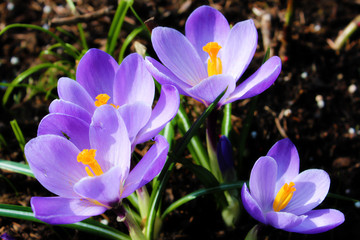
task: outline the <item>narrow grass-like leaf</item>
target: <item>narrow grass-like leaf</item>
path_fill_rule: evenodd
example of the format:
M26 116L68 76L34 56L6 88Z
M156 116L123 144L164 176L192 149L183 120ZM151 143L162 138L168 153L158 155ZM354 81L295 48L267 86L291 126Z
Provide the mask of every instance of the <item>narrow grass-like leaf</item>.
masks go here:
M81 222L76 223L72 224L57 225L57 226L75 229L82 231L102 237L107 239L120 240L130 240L129 236L115 229L100 223L92 219L88 219ZM35 218L33 213L30 207L26 207L14 205L4 204L0 204L0 216L21 219L41 223L45 223Z
M23 135L21 130L15 118L14 120L10 121L10 124L17 140L21 149L22 152L24 152L24 147L26 143L26 142Z
M130 8L132 12L136 18L141 24L148 34L147 33L148 39L149 41L151 37L151 33L148 28L145 24L144 22L139 16L134 9L133 6L130 6Z
M31 170L29 166L26 164L5 160L1 160L0 158L0 169L11 171L17 173L18 173L29 176L30 177L34 177L34 175Z
M37 72L45 68L48 68L52 66L54 64L52 63L43 63L30 68L26 70L17 76L12 82L12 84L17 84L21 82L26 78L32 74ZM3 97L2 102L3 100L3 105L5 105L10 95L14 88L15 87L8 87Z
M71 78L75 76L69 71L65 68L61 66L62 61L59 61L55 63L47 63L39 64L26 70L20 74L12 81L10 86L6 90L2 100L3 100L3 104L4 106L7 102L9 97L15 87L25 79L31 75L43 69L50 68L55 68L61 71L62 71Z
M88 47L84 31L82 26L81 23L78 23L77 25L79 32L81 43L84 50L88 50Z
M227 89L225 89L205 111L190 128L176 147L172 154L168 154L169 157L164 166L159 176L154 185L152 193L150 199L150 208L147 220L145 227L145 237L150 240L153 239L155 219L160 205L162 195L164 191L166 183L172 170L174 166L174 162L179 160L180 157L186 148L188 144L199 128L214 109L222 97L225 93Z
M209 170L210 168L208 156L206 151L198 135L194 135L190 141L188 148L192 156L194 161L198 164ZM178 126L180 131L183 135L190 129L191 125L190 121L182 105L180 105L177 116L178 121Z
M17 196L19 195L17 190L13 183L6 177L1 174L0 175L0 179L4 179L4 181L6 181L13 190L14 191L16 196Z
M344 196L338 194L330 193L330 191L327 195L327 197L328 197L341 200L350 201L355 203L360 201L360 200L359 200L352 198Z
M113 20L111 24L108 36L106 47L106 52L110 54L111 55L113 55L116 45L118 37L120 33L125 16L129 8L133 3L133 0L123 0L119 1L117 9Z
M7 143L5 139L1 133L0 134L0 148L4 146L5 148L7 145ZM0 85L1 87L1 83Z
M237 172L238 176L241 176L241 171L243 164L243 160L245 149L246 144L252 122L254 115L255 110L257 106L257 103L259 95L252 97L250 104L249 110L245 119L241 135L240 134L239 153L237 168ZM270 48L268 48L263 59L263 63L264 63L269 59L270 55Z
M224 105L223 116L221 131L221 135L225 136L229 138L229 136L231 129L231 109L232 105L231 103Z
M15 24L11 24L3 28L0 32L0 36L8 30L14 28L28 28L41 31L49 35L55 39L56 41L60 43L67 53L71 55L76 59L78 58L77 50L70 44L65 43L65 42L53 33L50 31L40 26L30 24L26 24L16 23Z
M244 182L242 181L239 182L223 184L222 184L218 186L209 188L201 189L193 192L179 199L170 205L163 213L161 217L163 219L172 211L186 203L199 197L210 194L222 191L241 188Z
M120 52L118 61L119 65L123 60L125 52L128 46L131 42L143 29L143 27L137 27L129 34L128 35L124 41L120 50Z

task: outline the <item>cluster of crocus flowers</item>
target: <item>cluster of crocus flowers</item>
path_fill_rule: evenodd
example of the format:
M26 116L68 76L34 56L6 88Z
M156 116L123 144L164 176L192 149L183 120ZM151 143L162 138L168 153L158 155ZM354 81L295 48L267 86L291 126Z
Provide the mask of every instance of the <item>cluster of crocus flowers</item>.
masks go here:
M176 115L179 105L179 94L176 88L170 85L162 85L161 93L156 106L152 109L154 100L155 90L154 80L145 67L144 60L139 54L133 53L126 57L120 65L107 53L97 49L90 49L82 58L78 65L76 73L76 81L64 77L59 79L57 88L60 99L54 100L49 107L50 114L42 120L46 124L51 124L61 114L69 115L81 119L90 124L92 115L97 108L103 105L109 105L117 109L122 117L128 129L128 133L133 149L136 144L142 143L149 140L158 134L169 121Z
M62 117L59 125L64 126L60 132L56 123L41 126L43 134L29 141L25 147L25 153L31 169L37 179L44 187L57 196L51 197L32 197L31 204L36 218L51 224L65 224L77 222L92 216L98 215L121 204L121 200L153 179L161 170L166 160L169 146L165 138L160 135L155 138L155 143L134 168L130 172L131 154L131 147L127 127L119 112L113 106L105 105L99 107L95 110L88 128L83 120L72 116Z
M208 6L203 6L196 9L189 17L186 22L185 29L185 36L173 28L159 27L153 29L151 38L154 50L164 66L154 59L150 57L146 57L146 64L149 70L156 80L162 84L171 84L177 87L180 93L184 95L189 96L207 105L211 104L227 87L227 91L218 104L220 106L238 100L252 97L261 93L272 85L280 73L281 69L281 61L279 57L275 56L266 61L254 74L237 85L237 82L243 74L252 59L256 49L258 35L253 21L249 20L243 21L236 24L231 28L227 20L220 12L213 8Z
M243 204L248 213L258 221L286 231L309 234L320 233L336 227L344 222L344 216L340 211L333 209L326 209L312 210L316 207L323 201L329 191L330 183L329 175L323 170L317 169L311 169L304 171L299 174L299 156L296 148L289 139L284 139L277 142L269 151L266 156L259 158L254 165L251 172L249 184L250 191L245 183L244 185L241 194Z

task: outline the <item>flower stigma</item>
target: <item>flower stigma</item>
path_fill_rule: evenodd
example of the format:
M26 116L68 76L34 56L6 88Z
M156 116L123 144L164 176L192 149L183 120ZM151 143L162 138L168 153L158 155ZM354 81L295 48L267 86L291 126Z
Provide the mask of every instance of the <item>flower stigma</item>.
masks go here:
M279 191L276 196L273 204L273 208L275 212L278 212L285 208L288 204L293 196L293 192L297 190L293 187L296 185L292 182L288 183L290 184L285 183Z
M207 52L209 55L207 70L208 72L208 76L210 76L217 75L222 73L222 64L221 60L217 55L219 51L222 47L216 42L209 42L203 47L203 51Z
M85 167L85 169L88 175L92 177L94 176L98 176L103 174L103 172L99 164L95 158L96 153L96 149L85 149L79 153L77 157L77 161L82 163L85 165L89 165Z
M94 102L96 107L99 107L103 105L107 104L107 103L110 98L110 96L106 94L99 94L95 99L97 100ZM118 105L110 104L112 106L117 109L120 107Z

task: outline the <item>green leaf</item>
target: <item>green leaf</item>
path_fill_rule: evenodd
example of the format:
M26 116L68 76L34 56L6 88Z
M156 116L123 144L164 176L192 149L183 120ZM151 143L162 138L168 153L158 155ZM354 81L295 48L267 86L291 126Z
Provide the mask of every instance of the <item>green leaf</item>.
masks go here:
M206 151L199 137L195 134L192 138L189 145L187 147L191 154L193 159L197 164L202 166L209 170L210 168L208 156ZM182 105L180 105L179 108L177 115L177 119L178 125L180 132L184 135L190 128L191 124L189 119Z
M10 121L10 124L17 140L21 149L22 152L24 152L24 147L26 143L26 142L23 135L21 130L15 118L14 120Z
M30 68L26 70L17 76L11 83L15 85L21 82L32 74L41 70L45 68L48 68L52 66L54 64L50 63L43 63ZM3 105L5 105L10 95L14 88L15 87L9 86L11 87L8 87L3 97Z
M155 220L158 209L160 205L161 198L165 188L166 183L168 180L173 167L174 167L174 162L179 160L180 157L186 148L188 144L197 131L209 115L214 109L217 105L220 100L225 93L227 89L225 89L205 111L190 128L179 142L172 154L168 154L169 157L164 166L159 176L154 184L153 189L150 200L150 209L145 227L145 234L146 238L150 240L153 239L154 228Z
M232 111L231 107L232 105L233 104L229 103L224 106L223 115L222 125L221 130L221 134L229 138L230 130L231 132L231 109Z
M29 176L30 177L34 177L34 175L31 170L29 166L26 164L15 162L10 161L6 160L1 160L0 158L0 169L2 169Z
M117 40L121 30L123 22L124 22L125 16L130 6L133 4L133 0L120 0L117 9L109 30L107 42L106 47L106 52L110 54L111 55L113 55L116 46Z
M163 219L172 211L186 203L199 197L210 194L228 190L240 188L241 188L245 182L241 181L239 182L223 184L219 185L219 186L202 189L198 190L187 195L179 199L170 205L163 213L161 217Z
M0 31L0 36L6 32L8 30L14 28L28 28L41 31L49 35L54 38L57 42L59 42L66 52L72 56L76 59L78 58L78 53L77 49L70 44L68 44L66 43L53 33L50 31L40 26L30 24L14 23L16 24L11 24L7 26Z
M129 34L128 35L124 41L120 50L119 58L118 62L119 64L123 61L124 57L125 51L126 50L128 46L131 42L143 29L143 27L137 27Z
M75 229L82 231L102 237L109 239L118 240L130 240L129 236L115 229L100 223L92 219L88 219L81 222L76 223L72 224L56 225L58 226ZM4 204L0 204L0 216L21 219L41 223L45 223L34 217L34 215L30 207L26 207L14 205Z

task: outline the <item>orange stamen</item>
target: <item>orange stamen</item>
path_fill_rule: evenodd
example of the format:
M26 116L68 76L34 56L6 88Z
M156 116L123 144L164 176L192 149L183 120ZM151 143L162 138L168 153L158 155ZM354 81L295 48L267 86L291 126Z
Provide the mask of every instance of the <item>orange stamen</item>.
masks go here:
M273 208L275 212L278 212L285 208L288 204L293 196L293 192L297 190L293 187L296 185L292 182L288 183L290 184L285 183L279 191L276 196L273 204Z
M85 167L85 169L88 175L92 177L94 176L98 176L102 174L103 174L103 172L100 166L95 158L96 150L97 149L84 149L83 151L79 153L77 157L77 161L82 163L85 165L89 165Z
M210 76L216 75L222 73L222 64L221 59L216 56L221 48L221 46L216 42L208 42L203 48L204 51L208 53L210 58L208 60L208 66L207 68L209 77Z
M110 96L106 94L100 94L94 99L98 99L94 102L96 107L97 107L107 104L107 103L110 98ZM120 107L118 105L110 104L112 106L117 109Z

